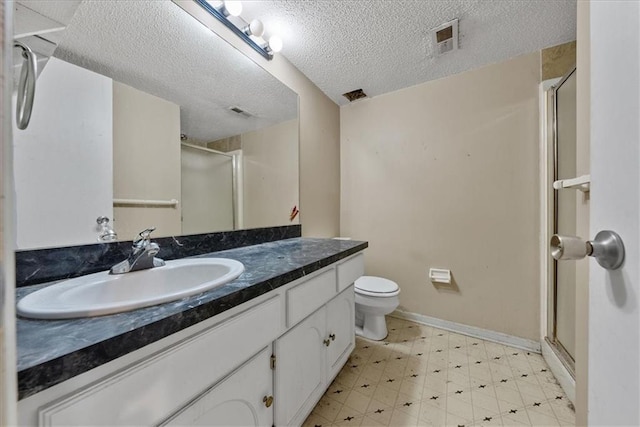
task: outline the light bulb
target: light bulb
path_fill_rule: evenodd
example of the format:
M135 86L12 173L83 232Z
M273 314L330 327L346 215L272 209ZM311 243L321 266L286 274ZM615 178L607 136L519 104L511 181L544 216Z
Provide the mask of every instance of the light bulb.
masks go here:
M281 38L277 36L271 36L268 43L269 44L269 48L274 52L279 52L281 51L283 47L283 43Z
M249 34L257 37L261 37L264 32L264 27L263 23L259 20L257 19L253 19L249 25L248 30L249 28Z
M217 10L221 9L224 5L224 2L221 0L207 0L207 3L212 7Z
M236 17L240 15L242 11L242 5L241 1L235 0L230 0L228 1L224 1L224 7L228 13L228 14L232 16L236 16Z

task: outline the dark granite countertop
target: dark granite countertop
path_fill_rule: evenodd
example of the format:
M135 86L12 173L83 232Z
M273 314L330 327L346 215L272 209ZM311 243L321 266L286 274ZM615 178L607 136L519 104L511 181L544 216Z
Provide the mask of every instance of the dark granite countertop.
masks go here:
M366 242L345 240L300 238L284 240L205 254L200 257L218 257L236 259L245 265L245 272L236 280L207 292L173 302L113 315L70 320L34 320L18 318L17 323L18 382L19 398L22 399L145 346L259 296L368 247ZM44 284L17 288L17 299L48 285Z

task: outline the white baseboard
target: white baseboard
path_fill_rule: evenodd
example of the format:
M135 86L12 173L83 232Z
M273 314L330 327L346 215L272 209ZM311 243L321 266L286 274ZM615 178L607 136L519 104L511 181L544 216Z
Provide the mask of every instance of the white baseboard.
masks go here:
M546 340L542 340L542 354L545 361L567 396L570 401L575 404L575 380L562 362L559 357Z
M481 339L537 353L541 353L541 346L540 342L485 329L440 319L419 314L397 310L389 315L395 317L438 328Z

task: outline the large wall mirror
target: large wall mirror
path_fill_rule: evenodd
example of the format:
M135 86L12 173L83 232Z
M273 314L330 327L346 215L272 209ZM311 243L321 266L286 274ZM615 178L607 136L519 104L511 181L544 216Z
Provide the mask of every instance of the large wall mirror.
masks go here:
M55 20L66 9L72 16L65 30L59 34L55 50L39 73L31 122L27 130L14 129L14 173L16 185L17 233L18 250L95 243L107 237L96 219L107 216L119 240L131 240L143 229L156 226L155 237L201 233L299 223L290 213L298 204L298 95L170 1L59 1L19 1L20 5ZM23 42L37 44L43 42L24 32Z

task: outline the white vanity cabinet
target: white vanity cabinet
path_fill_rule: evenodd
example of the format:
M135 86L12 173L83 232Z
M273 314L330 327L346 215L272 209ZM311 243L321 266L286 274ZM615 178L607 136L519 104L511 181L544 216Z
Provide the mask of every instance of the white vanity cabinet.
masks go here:
M301 425L346 361L354 346L354 296L353 283L363 272L363 254L356 254L163 339L20 401L19 406L19 425L30 426L129 425L267 425Z

